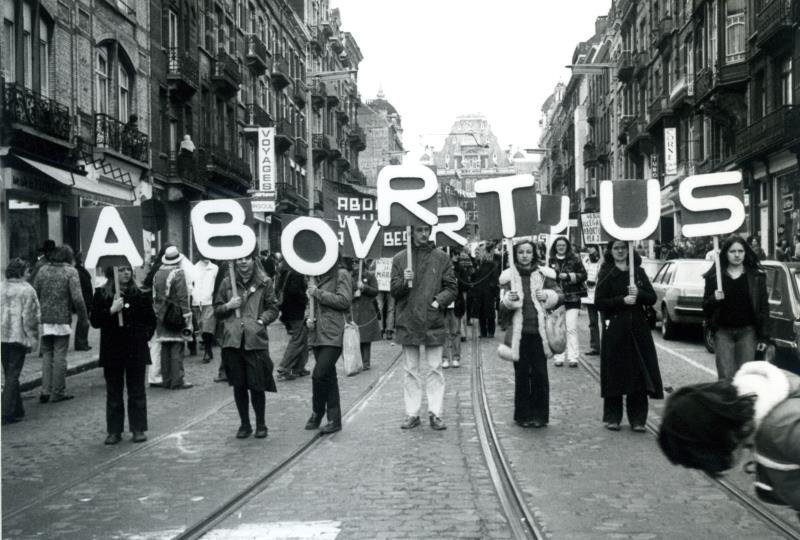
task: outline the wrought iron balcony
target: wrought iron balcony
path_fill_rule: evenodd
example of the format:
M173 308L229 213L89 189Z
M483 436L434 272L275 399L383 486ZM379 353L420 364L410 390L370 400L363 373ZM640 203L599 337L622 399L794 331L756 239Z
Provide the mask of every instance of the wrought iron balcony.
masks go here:
M315 162L325 158L326 158L329 150L329 142L326 136L320 133L312 134L312 151Z
M271 127L274 123L270 114L257 103L248 103L246 109L246 123L251 126L266 127Z
M296 105L301 109L305 108L307 100L307 96L308 90L306 85L302 78L298 77L299 78L295 78L293 88L293 100Z
M335 137L331 135L325 134L324 137L328 139L328 149L327 158L329 161L333 161L341 157L342 153L340 148L338 142Z
M210 145L206 148L199 148L198 157L200 168L219 177L223 177L232 181L240 187L251 187L252 183L252 172L250 168L250 164L236 155L233 151L223 146Z
M317 110L324 106L326 102L327 93L327 89L325 83L321 81L317 80L312 83L311 91L312 107Z
M622 51L617 59L617 79L623 82L627 82L630 81L633 71L633 64L632 53L629 51Z
M219 91L225 95L231 96L237 92L241 83L242 77L236 60L226 53L223 49L219 49L214 64L211 80L216 84Z
M69 111L67 107L15 83L7 83L4 89L3 110L3 122L13 127L20 126L31 128L43 134L68 142L71 136L71 121Z
M193 181L197 179L197 162L193 152L186 152L180 153L174 150L169 152L168 157L168 176L175 177L185 178Z
M199 85L199 67L196 48L193 54L186 50L178 47L172 47L167 49L168 62L167 73L167 78L173 96L181 100L186 100L196 93Z
M745 159L756 155L774 151L797 144L800 140L800 105L783 105L736 133L736 151L739 159Z
M713 87L713 70L709 67L705 67L698 71L695 76L694 88L696 100L701 101L710 93Z
M317 54L321 54L324 52L327 39L324 35L321 28L319 25L310 27L311 35L311 41L310 43L314 52Z
M329 20L325 20L320 23L320 28L322 33L326 40L332 36L334 32L333 26Z
M284 182L276 182L276 195L278 204L295 209L303 209L308 207L308 201L307 197L300 193L296 187L290 183Z
M293 123L288 119L279 119L276 124L275 144L277 153L282 153L289 149L290 146L294 143L295 137L295 128Z
M148 162L149 139L147 135L130 124L126 124L106 114L94 114L94 147L109 149L141 162Z
M356 151L360 152L365 150L367 146L366 134L363 128L357 124L350 130L350 132L348 136L350 144Z
M303 136L299 136L295 138L294 145L294 159L299 163L303 164L307 162L308 154L308 144Z
M791 37L795 21L793 20L799 16L800 7L795 3L793 8L793 0L767 0L763 3L763 7L758 13L756 19L756 30L757 34L756 43L759 47L765 48L775 45L782 44L786 42L784 38Z
M656 24L651 35L651 41L653 46L657 47L661 47L667 43L672 34L675 29L675 25L671 16L667 16L661 18Z
M269 54L266 46L257 34L248 34L246 40L246 62L253 72L259 75L264 74L269 68Z
M673 86L670 93L669 101L672 108L677 109L684 106L689 106L693 105L694 89L694 80L689 78L688 76L681 77Z
M290 84L291 84L292 80L290 73L288 61L280 54L276 54L273 63L271 75L271 81L274 88L279 92Z
M335 85L331 85L331 86L327 88L327 99L326 103L329 108L334 108L340 104L340 98L338 93L338 89Z
M650 118L648 128L651 129L656 128L664 118L672 115L672 111L670 108L669 98L665 94L661 94L654 97L650 104L649 109Z

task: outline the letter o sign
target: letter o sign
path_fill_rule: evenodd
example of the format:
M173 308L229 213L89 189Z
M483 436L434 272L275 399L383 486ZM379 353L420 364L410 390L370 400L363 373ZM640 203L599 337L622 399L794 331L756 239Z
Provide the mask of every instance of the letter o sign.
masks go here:
M284 228L281 235L281 244L286 262L292 269L301 274L312 276L318 276L324 274L334 266L338 260L339 246L337 235L322 219L309 217L298 217L292 221ZM296 236L303 231L309 231L319 236L324 245L324 253L319 261L308 261L301 257L295 250L294 243Z

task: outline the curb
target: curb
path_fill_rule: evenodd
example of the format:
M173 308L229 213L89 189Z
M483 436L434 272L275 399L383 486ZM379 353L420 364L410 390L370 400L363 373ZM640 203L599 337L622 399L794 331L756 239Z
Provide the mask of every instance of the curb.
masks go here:
M99 358L95 358L95 359L72 367L68 367L66 374L67 377L73 375L81 373L99 367ZM41 386L42 382L42 377L40 376L20 383L20 392L25 392Z

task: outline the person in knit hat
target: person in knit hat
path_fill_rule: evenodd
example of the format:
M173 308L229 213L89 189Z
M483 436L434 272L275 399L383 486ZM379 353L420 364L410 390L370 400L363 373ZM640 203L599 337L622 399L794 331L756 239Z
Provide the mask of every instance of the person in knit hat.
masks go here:
M507 328L505 340L498 348L498 357L514 362L515 378L514 421L522 427L542 428L549 423L549 384L547 368L547 359L553 356L547 338L543 313L558 306L563 300L563 294L556 281L556 272L551 268L536 263L536 247L532 241L526 240L514 245L513 256L514 266L504 270L500 276L500 313L501 325Z
M732 379L687 386L677 390L667 400L658 437L659 446L671 463L699 470L717 476L734 467L746 448L753 447L756 466L756 494L769 503L787 505L800 513L800 377L763 361L751 361L743 364Z

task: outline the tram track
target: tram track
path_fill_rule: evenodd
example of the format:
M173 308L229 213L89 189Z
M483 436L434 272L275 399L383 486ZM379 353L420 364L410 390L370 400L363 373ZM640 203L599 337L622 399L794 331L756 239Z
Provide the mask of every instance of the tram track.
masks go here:
M479 442L487 465L488 470L514 538L519 539L545 539L545 535L525 502L524 495L515 480L507 459L502 449L489 406L483 376L481 348L476 328L477 320L472 326L472 340L473 353L471 395Z
M729 480L714 477L704 473L707 479L731 498L742 505L751 513L791 540L800 540L800 529L773 512L763 503ZM600 379L599 369L581 357L578 361L588 373L599 383ZM660 423L648 417L646 424L648 432L657 437L659 431Z

